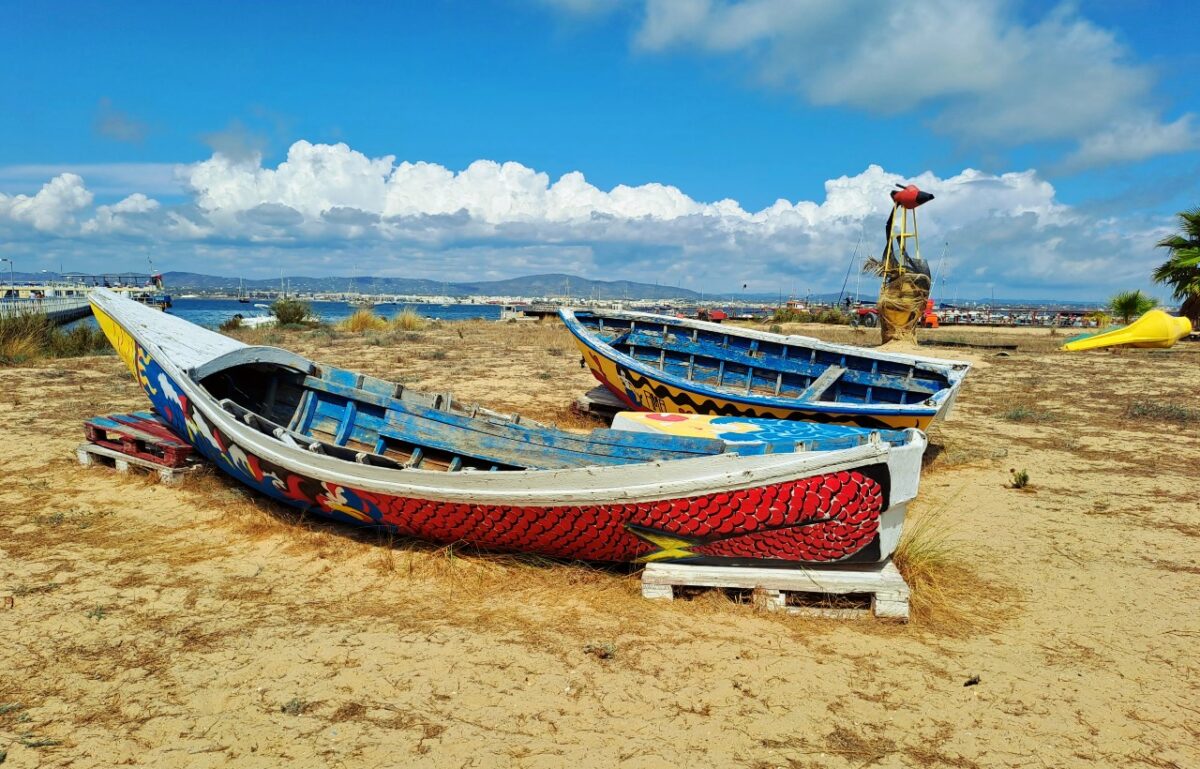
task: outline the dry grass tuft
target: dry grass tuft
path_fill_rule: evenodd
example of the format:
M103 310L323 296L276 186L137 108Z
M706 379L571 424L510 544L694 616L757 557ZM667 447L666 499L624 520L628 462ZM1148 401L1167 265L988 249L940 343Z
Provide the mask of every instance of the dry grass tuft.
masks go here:
M358 333L366 331L383 331L388 329L389 325L387 320L367 309L360 309L337 324L337 328L342 331Z
M1058 417L1050 410L1026 404L1019 404L1001 413L1000 416L1007 421L1020 422L1046 423L1056 421Z
M112 352L107 339L99 329L84 323L76 324L68 330L61 329L43 315L30 313L0 318L0 365L16 365L43 358L77 357Z
M1180 404L1155 400L1138 399L1131 402L1126 406L1125 417L1129 419L1140 420L1170 421L1183 425L1200 422L1200 409Z
M411 307L406 307L399 313L392 318L391 325L393 329L401 331L417 331L425 329L428 324L427 320Z
M870 728L864 729L860 726L848 727L839 724L825 737L825 746L828 752L845 757L860 767L866 767L881 761L897 749L895 741L889 738L878 735L879 730Z
M911 588L910 609L910 622L916 628L953 636L966 636L998 609L982 606L984 602L992 606L992 588L966 565L970 557L955 537L944 510L936 510L908 520L893 557L893 561Z

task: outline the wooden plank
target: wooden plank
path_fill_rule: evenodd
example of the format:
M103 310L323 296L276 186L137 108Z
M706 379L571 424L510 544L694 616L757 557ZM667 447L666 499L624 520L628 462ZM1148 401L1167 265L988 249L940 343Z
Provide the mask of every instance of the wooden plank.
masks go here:
M576 452L494 435L485 432L466 429L455 429L415 415L401 412L389 412L387 424L381 429L380 434L391 439L416 444L451 454L463 454L489 462L533 469L556 469L607 464L626 464L627 458L601 454Z
M841 377L846 373L846 369L838 366L829 366L822 374L800 393L796 400L803 401L815 401L820 400L821 396Z
M193 450L189 444L181 440L156 417L145 418L135 414L116 414L109 416L97 416L84 421L84 432L88 442L126 455L169 466L180 466L187 461Z
M353 400L348 400L345 405L341 423L336 434L334 442L338 445L344 446L351 436L355 422L355 417L357 413L357 403Z
M76 448L76 455L80 464L85 467L101 464L112 466L117 472L126 473L133 467L155 473L162 482L171 484L179 482L189 472L197 466L195 462L177 467L171 467L149 461L98 445L85 442Z
M680 366L684 365L684 357L709 359L715 362L728 362L807 377L817 376L831 364L817 362L817 349L812 349L808 361L764 353L753 355L736 347L727 347L702 341L694 342L678 336L671 343L654 335L642 333L629 336L629 343L638 347L663 348L680 356ZM864 386L880 387L924 395L934 394L949 385L935 379L917 376L915 367L910 367L906 375L878 373L878 360L863 356L853 358L847 369L846 381ZM721 378L718 374L718 385Z
M397 400L373 396L362 391L309 377L304 382L343 398L359 400L387 408L387 423L394 427L381 427L380 434L405 439L403 434L398 434L395 425L420 427L419 434L438 440L443 445L452 446L447 435L438 433L449 428L465 431L462 436L465 441L492 443L492 439L514 442L524 447L524 452L565 452L564 458L572 462L580 456L614 459L630 462L661 458L678 458L681 454L706 455L720 452L714 442L683 437L604 431L589 435L579 435L532 425L516 425L506 418L477 418ZM321 429L335 435L342 419L337 419L333 425L327 425ZM505 464L513 464L512 459L501 459ZM463 451L448 447L457 454ZM429 424L420 424L417 419Z
M597 411L607 411L612 412L628 410L629 406L622 401L607 388L602 385L598 385L580 396L575 402L580 411L587 413L593 413Z
M827 595L868 594L872 595L872 611L877 618L908 620L910 589L890 559L881 563L780 568L706 566L677 563L648 563L642 574L643 597L660 600L673 600L673 587L704 587L763 591L765 608L807 614L810 607L787 606L787 593L800 593ZM819 614L829 612L817 606ZM845 611L835 608L831 611L835 613Z
M121 424L132 426L151 434L164 443L188 446L157 415L136 412L129 414L118 414L110 415L110 419Z

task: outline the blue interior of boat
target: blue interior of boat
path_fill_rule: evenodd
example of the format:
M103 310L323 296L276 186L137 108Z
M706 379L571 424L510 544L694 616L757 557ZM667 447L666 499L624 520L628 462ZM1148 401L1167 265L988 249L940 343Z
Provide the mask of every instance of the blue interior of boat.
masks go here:
M814 402L818 401L869 404L916 404L951 386L946 376L926 367L838 350L824 350L798 343L762 340L730 332L699 328L668 319L640 320L579 311L574 316L586 332L636 361L678 379L709 386L731 394Z
M416 393L394 383L331 367L312 367L306 373L280 364L259 362L238 365L208 374L199 382L224 408L249 425L292 445L359 463L392 467L450 471L473 470L561 469L624 464L712 455L728 451L745 454L800 450L830 450L859 444L867 440L871 430L841 427L803 441L778 441L732 447L719 440L600 429L582 435L521 421L517 418L454 404L449 396ZM889 432L883 439L903 443L903 432Z

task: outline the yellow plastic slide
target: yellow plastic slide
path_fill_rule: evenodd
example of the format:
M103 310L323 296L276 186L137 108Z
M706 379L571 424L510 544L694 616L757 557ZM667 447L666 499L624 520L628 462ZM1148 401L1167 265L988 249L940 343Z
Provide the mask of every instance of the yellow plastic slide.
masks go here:
M1119 345L1143 348L1167 348L1172 346L1181 338L1192 332L1192 325L1188 318L1172 316L1160 310L1151 310L1129 325L1112 331L1076 338L1063 345L1062 349L1072 351L1086 350Z

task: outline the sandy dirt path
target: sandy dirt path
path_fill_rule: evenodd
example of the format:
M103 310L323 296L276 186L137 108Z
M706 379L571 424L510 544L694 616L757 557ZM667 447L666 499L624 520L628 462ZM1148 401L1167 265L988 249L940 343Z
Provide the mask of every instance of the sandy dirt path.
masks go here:
M0 751L4 767L563 767L937 767L1199 766L1200 762L1200 488L1198 423L1186 421L1200 405L1200 347L1186 344L1167 352L1062 354L1048 341L999 356L989 350L942 349L942 355L977 359L952 420L933 429L922 491L909 522L933 521L953 534L962 581L944 596L918 595L935 607L908 626L765 615L712 594L663 606L641 600L635 574L376 539L352 529L301 519L212 474L175 488L76 464L72 453L87 415L145 408L143 398L115 356L68 360L0 370L0 418L7 427L0 462L0 595L12 597L12 608L0 608ZM323 360L580 427L565 405L592 384L564 330L464 322L406 334L268 333L262 337ZM1008 488L1012 469L1028 471L1028 488Z

